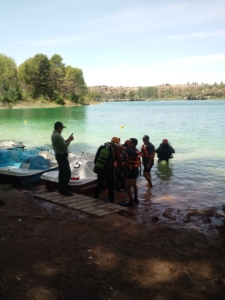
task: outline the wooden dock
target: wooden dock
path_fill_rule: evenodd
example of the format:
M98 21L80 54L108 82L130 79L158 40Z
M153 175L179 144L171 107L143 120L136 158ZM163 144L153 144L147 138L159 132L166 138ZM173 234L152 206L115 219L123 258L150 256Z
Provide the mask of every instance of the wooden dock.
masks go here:
M33 195L35 196L33 197L38 198L55 203L61 205L77 210L97 216L101 217L109 214L124 211L126 210L126 208L112 203L105 202L101 200L97 200L91 197L75 193L73 193L73 196L64 196L60 194L57 192L50 192L46 193L42 193Z

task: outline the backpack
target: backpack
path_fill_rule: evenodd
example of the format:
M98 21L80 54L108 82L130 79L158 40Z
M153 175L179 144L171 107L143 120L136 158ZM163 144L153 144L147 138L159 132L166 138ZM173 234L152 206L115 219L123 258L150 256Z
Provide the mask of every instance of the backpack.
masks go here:
M100 146L100 147L97 152L95 159L95 166L93 171L97 174L99 174L103 172L103 171L107 169L107 167L110 168L110 162L111 162L113 157L113 153L112 148L110 144L105 144L104 146Z

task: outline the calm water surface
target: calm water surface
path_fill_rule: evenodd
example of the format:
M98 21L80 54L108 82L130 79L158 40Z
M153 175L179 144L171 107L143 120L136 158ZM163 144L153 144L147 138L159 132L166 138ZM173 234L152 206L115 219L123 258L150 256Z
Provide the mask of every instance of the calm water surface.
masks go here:
M224 137L225 127L225 101L145 101L147 102L104 103L100 105L68 108L34 109L18 109L0 110L0 117L1 141L7 140L22 141L29 147L38 146L43 146L51 148L50 139L54 122L60 119L66 126L62 134L65 139L73 132L75 140L69 149L73 152L85 151L94 154L98 146L116 136L120 137L122 141L135 136L139 141L138 147L141 147L141 139L144 134L148 134L156 148L164 137L168 139L177 152L169 164L155 162L152 172L154 187L150 192L143 177L139 177L140 197L144 203L161 207L192 208L204 208L212 205L217 206L225 204L225 141ZM124 125L123 130L120 125Z

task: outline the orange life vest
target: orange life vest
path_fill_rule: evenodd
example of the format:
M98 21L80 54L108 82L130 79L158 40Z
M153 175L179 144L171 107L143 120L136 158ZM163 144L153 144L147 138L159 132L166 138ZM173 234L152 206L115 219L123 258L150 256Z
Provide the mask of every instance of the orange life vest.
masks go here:
M147 145L143 144L145 145L142 145L141 149L142 157L144 158L148 158L151 154L148 153L147 149ZM152 154L153 154L153 159L155 155L155 150Z
M141 152L136 149L137 150L135 150L137 154L136 158L132 158L127 155L126 156L126 160L127 164L126 162L127 167L131 168L129 169L135 168L139 168L140 166L140 162Z

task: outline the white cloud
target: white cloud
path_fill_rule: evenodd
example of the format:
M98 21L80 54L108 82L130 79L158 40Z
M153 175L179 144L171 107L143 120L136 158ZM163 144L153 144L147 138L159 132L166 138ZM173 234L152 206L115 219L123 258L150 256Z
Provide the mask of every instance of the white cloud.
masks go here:
M149 65L145 65L135 64L131 65L99 66L94 69L87 67L83 67L84 74L86 82L89 86L98 85L121 86L137 86L158 85L163 83L178 84L189 82L203 82L210 83L219 82L225 78L225 53L221 53L221 54L187 57L179 59L170 59L163 62L154 62ZM215 67L224 65L224 71L217 71Z

